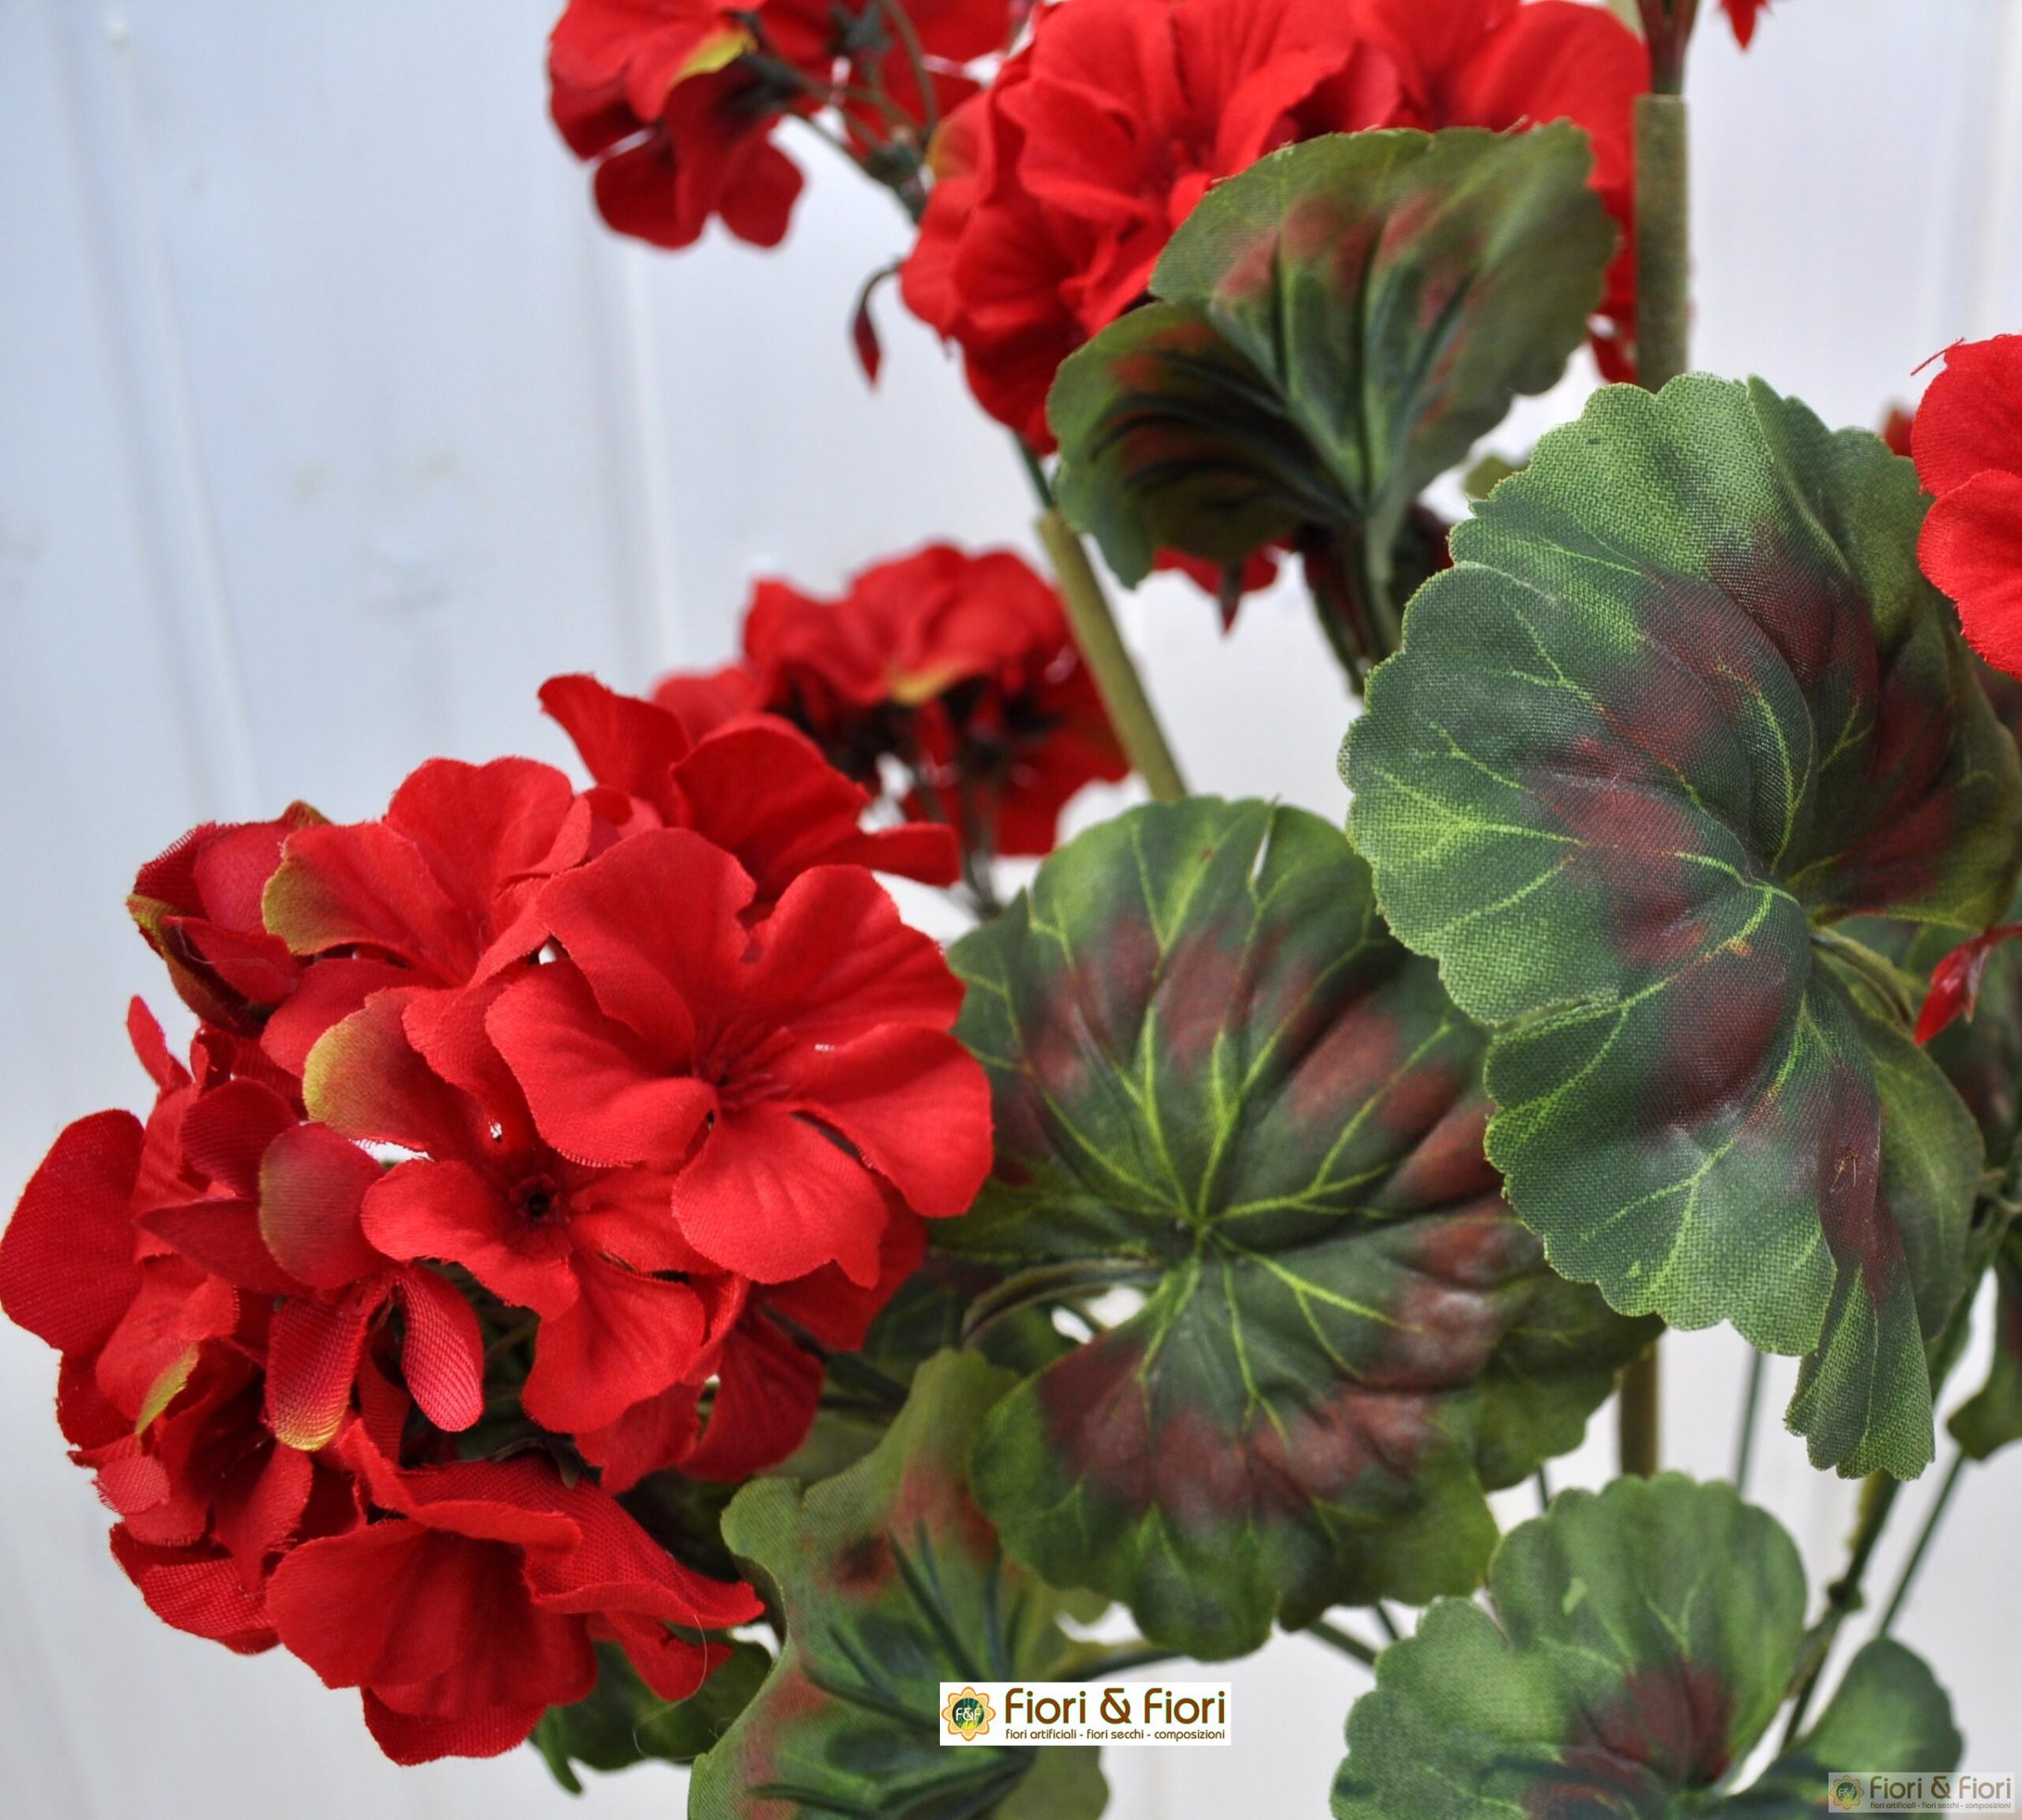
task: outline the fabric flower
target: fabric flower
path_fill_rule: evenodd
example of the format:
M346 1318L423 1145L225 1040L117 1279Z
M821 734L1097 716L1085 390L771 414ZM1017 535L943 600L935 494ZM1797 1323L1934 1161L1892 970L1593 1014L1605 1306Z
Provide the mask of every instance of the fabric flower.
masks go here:
M744 649L766 706L807 730L840 768L874 780L885 758L896 758L912 778L907 808L958 829L965 847L979 854L1041 855L1052 850L1063 805L1089 781L1121 779L1129 770L1088 672L1075 649L1057 592L1020 558L1004 551L973 556L939 543L861 571L840 599L823 601L776 581L760 583L745 622Z
M1638 39L1604 10L1554 0L1085 0L1040 11L1032 36L985 92L956 111L933 148L936 184L901 282L909 308L962 350L970 385L984 408L1041 449L1051 446L1043 407L1059 361L1144 295L1152 269L1172 232L1210 186L1282 145L1323 133L1386 126L1516 127L1570 117L1594 139L1596 187L1625 223L1631 201L1631 105L1648 82L1648 59ZM1633 313L1633 275L1623 262L1611 284L1603 345L1618 370L1625 363L1617 345Z
M2005 336L1947 350L1944 369L1931 383L1915 415L1911 448L1922 484L1935 498L1922 532L1919 555L1926 575L1956 602L1967 639L1988 663L2010 675L2022 675L2022 336Z
M865 831L859 825L871 796L835 769L806 736L775 719L739 713L715 725L698 739L676 709L618 694L586 675L551 679L541 690L542 705L568 732L597 784L628 799L623 807L603 806L630 833L643 827L685 827L702 833L736 859L755 879L761 903L772 902L798 874L817 865L855 863L938 885L953 882L958 867L954 838L946 829L916 824ZM677 679L662 688L679 696Z
M596 1679L594 1641L618 1643L646 1684L663 1699L684 1699L699 1687L721 1651L675 1633L720 1630L756 1618L761 1608L747 1587L713 1581L683 1567L655 1544L606 1492L588 1483L564 1483L551 1463L530 1456L399 1472L354 1431L351 1445L378 1517L344 1535L308 1542L291 1551L274 1573L268 1604L279 1638L332 1687L360 1688L366 1724L389 1758L411 1765L446 1755L494 1756L524 1742L547 1708L585 1698Z
M913 163L930 115L909 52L878 0L846 6L826 0L757 0L750 6L717 6L708 0L572 0L551 36L551 114L570 149L596 167L593 187L599 209L613 229L670 250L692 245L712 218L747 243L770 247L784 239L803 181L799 169L770 137L780 119L835 107L855 155L881 171L895 141ZM937 115L975 91L959 66L1002 47L1009 31L1007 0L916 0L907 10L923 53ZM875 107L861 98L873 88L885 100Z
M754 884L720 848L685 830L643 833L547 888L541 912L566 957L513 983L487 1013L486 1028L524 1090L537 1130L554 1149L589 1164L670 1172L672 1216L686 1243L719 1267L765 1283L781 1283L834 1263L859 1285L878 1280L882 1236L897 1204L930 1218L964 1212L990 1166L988 1097L981 1069L948 1032L962 994L934 944L902 924L889 897L859 869L820 867L795 879L769 917L747 922Z
M540 1315L532 1371L521 1392L524 1412L539 1425L561 1434L599 1428L671 1385L707 1374L710 1351L742 1306L742 1284L724 1280L681 1237L668 1211L671 1177L643 1171L592 1169L539 1141L521 1092L484 1033L484 1007L498 996L498 987L449 1002L421 993L382 992L323 1040L313 1058L307 1088L311 1108L349 1137L395 1145L414 1153L370 1184L359 1207L360 1231L370 1246L390 1258L460 1265L506 1303Z

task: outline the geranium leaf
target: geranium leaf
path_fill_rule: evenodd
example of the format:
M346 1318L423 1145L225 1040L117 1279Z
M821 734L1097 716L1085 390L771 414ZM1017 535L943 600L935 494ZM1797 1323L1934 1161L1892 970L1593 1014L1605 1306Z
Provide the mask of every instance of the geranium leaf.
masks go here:
M1058 1626L1063 1597L1003 1558L994 1530L974 1504L964 1480L963 1457L979 1425L1014 1378L973 1355L947 1353L919 1368L905 1410L869 1457L802 1494L783 1480L760 1480L742 1491L723 1520L729 1545L775 1591L787 1632L784 1649L761 1693L695 1770L689 1810L694 1820L769 1820L790 1814L918 1820L1091 1820L1104 1805L1105 1788L1092 1748L943 1750L938 1746L941 1680L1042 1679L1073 1674L1077 1648Z
M1235 1655L1339 1602L1392 1594L1415 1601L1476 1583L1496 1534L1483 1494L1576 1444L1618 1367L1650 1334L1543 1268L1537 1242L1508 1212L1483 1151L1482 1032L1441 992L1434 968L1392 940L1375 911L1366 869L1339 830L1298 810L1198 799L1137 810L1084 834L1045 863L1031 890L950 955L969 989L958 1030L990 1073L998 1141L995 1172L970 1215L940 1230L936 1243L1023 1271L1038 1289L1126 1281L1147 1292L1143 1309L1020 1383L984 1423L971 1468L979 1498L1014 1554L1050 1580L1126 1600L1145 1636L1205 1659Z
M1994 1265L1995 1291L1994 1348L1986 1382L1980 1389L1951 1416L1948 1428L1968 1458L1983 1461L2005 1446L2022 1439L2022 1226L2011 1228Z
M1151 280L1156 303L1126 315L1063 364L1049 403L1062 454L1058 495L1069 516L1096 536L1119 577L1134 584L1163 547L1234 563L1261 544L1310 528L1391 548L1411 498L1503 418L1515 395L1547 390L1582 341L1615 245L1615 231L1587 182L1592 158L1584 133L1563 124L1513 136L1460 128L1433 135L1402 130L1319 137L1276 152L1208 192L1174 236Z
M1826 1711L1748 1790L1723 1798L1716 1792L1764 1735L1783 1703L1801 1655L1806 1589L1797 1548L1772 1517L1742 1502L1731 1487L1667 1476L1618 1480L1599 1495L1570 1491L1504 1539L1489 1572L1490 1608L1448 1599L1428 1609L1415 1634L1382 1653L1375 1688L1357 1702L1347 1724L1348 1754L1334 1785L1336 1820L1494 1820L1604 1814L1656 1820L1725 1814L1738 1820L1796 1820L1825 1811L1829 1770L1949 1772L1963 1748L1945 1696L1919 1658L1892 1641L1872 1642L1855 1657Z
M1761 1350L1807 1356L1792 1415L1818 1465L1914 1476L1932 1457L1932 1403L1924 1352L1963 1288L1963 1244L1982 1156L1968 1110L1908 1034L1914 993L1836 924L1862 916L1978 929L2003 908L2015 884L2022 792L2015 748L1983 698L1948 608L1915 568L1922 501L1912 469L1866 433L1828 434L1805 408L1764 387L1689 376L1655 397L1628 387L1604 389L1454 533L1456 564L1413 601L1402 652L1378 671L1344 754L1353 833L1400 938L1436 959L1456 1002L1498 1029L1486 1075L1498 1110L1487 1139L1515 1206L1566 1276L1599 1284L1614 1307L1694 1328L1729 1319Z

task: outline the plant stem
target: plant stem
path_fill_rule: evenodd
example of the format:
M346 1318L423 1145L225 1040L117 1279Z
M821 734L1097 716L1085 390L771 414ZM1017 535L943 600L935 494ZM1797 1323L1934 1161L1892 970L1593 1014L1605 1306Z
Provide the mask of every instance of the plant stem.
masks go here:
M1402 1641L1400 1630L1382 1601L1379 1600L1373 1604L1371 1609L1380 1626L1390 1642Z
M1962 1451L1955 1455L1906 1562L1877 1627L1877 1636L1888 1636L1907 1599L1930 1544L1943 1519L1968 1460Z
M1766 1373L1766 1359L1761 1352L1751 1348L1750 1362L1743 1401L1734 1480L1737 1493L1745 1496L1753 1460L1761 1397Z
M1093 1660L1077 1668L1068 1679L1081 1681L1090 1681L1177 1659L1179 1652L1142 1643L1122 1645L1107 1655Z
M1093 1258L1034 1266L1009 1277L977 1297L968 1309L962 1326L961 1343L965 1348L974 1344L981 1334L996 1321L1031 1303L1147 1280L1156 1273L1147 1265L1122 1259Z
M1659 86L1670 91L1639 96L1636 103L1635 242L1637 265L1637 354L1640 382L1654 392L1686 369L1689 312L1689 208L1688 115L1682 95L1682 49L1691 28L1693 0L1644 0L1644 13ZM1624 1476L1652 1476L1660 1466L1660 1368L1657 1341L1623 1374L1618 1412L1620 1468ZM1658 55L1660 45L1671 47L1677 55Z
M1049 506L1038 520L1038 530L1053 564L1075 641L1090 671L1126 757L1142 777L1155 800L1170 803L1183 798L1187 792L1181 772L1116 622L1112 609L1081 539L1054 506Z
M1536 1471L1534 1481L1539 1500L1541 1514L1549 1511L1552 1497L1552 1489L1546 1468L1542 1464Z
M1806 1633L1801 1648L1791 1712L1783 1736L1786 1750L1798 1734L1825 1665L1839 1630L1863 1602L1862 1581L1902 1487L1900 1480L1879 1472L1864 1481L1859 1515L1846 1570L1828 1588L1826 1607L1820 1619Z
M1653 93L1637 97L1635 110L1636 168L1635 243L1637 265L1637 357L1640 383L1654 392L1687 369L1689 321L1689 200L1687 105L1681 95Z
M1648 1349L1625 1368L1622 1378L1618 1411L1620 1471L1622 1476L1653 1477L1660 1465L1661 1386L1659 1343L1654 1340Z
M1922 996L1921 987L1914 977L1859 941L1831 927L1818 926L1813 928L1810 937L1815 947L1835 957L1867 987L1890 1015L1907 1028L1914 1028Z
M1375 1665L1379 1651L1351 1633L1321 1618L1305 1626L1305 1633L1328 1643L1336 1649L1373 1668Z

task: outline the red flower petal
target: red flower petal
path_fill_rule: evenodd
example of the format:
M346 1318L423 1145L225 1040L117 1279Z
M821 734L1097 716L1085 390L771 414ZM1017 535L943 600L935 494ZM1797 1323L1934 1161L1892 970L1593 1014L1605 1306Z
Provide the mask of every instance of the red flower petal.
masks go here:
M383 1171L374 1158L326 1126L310 1123L284 1132L267 1148L259 1174L259 1227L267 1249L300 1282L325 1291L341 1288L384 1269L386 1261L367 1240L360 1220L364 1196L381 1180Z
M1926 576L1956 602L1968 641L1990 664L2011 675L2022 675L2022 472L1990 470L1976 474L1937 500L1926 519L1918 553Z
M603 1013L579 968L566 963L542 968L502 995L487 1015L487 1028L525 1093L542 1136L558 1151L585 1162L605 1165L650 1164L671 1168L683 1159L717 1100L714 1089L681 1072L665 1059L670 1045L678 1055L690 1039L678 1030L668 1044L653 1044ZM644 995L631 995L635 1010Z
M1941 497L1989 468L2022 473L2022 335L2005 335L1976 343L1958 343L1945 352L1943 369L1933 380L1918 408L1912 431L1912 453L1925 490Z
M878 1240L885 1221L882 1190L863 1166L804 1120L769 1106L720 1113L695 1159L675 1179L674 1213L688 1239L716 1264L764 1283L785 1281L833 1262L855 1281L868 1284L877 1278Z
M367 1324L384 1297L381 1286L370 1283L333 1307L303 1301L288 1301L276 1310L269 1334L265 1419L278 1439L287 1446L314 1453L333 1439L349 1408L352 1386L357 1378Z
M29 1182L0 1241L0 1306L9 1319L64 1352L93 1352L112 1333L133 1299L141 1283L129 1205L140 1168L144 1132L138 1121L125 1111L109 1111L76 1122L63 1130Z
M790 1074L801 1106L851 1141L863 1158L895 1186L915 1212L930 1218L966 1213L990 1171L992 1156L990 1086L979 1062L953 1036L919 1027L893 1025L833 1049L795 1057Z
M539 1705L510 1705L487 1709L474 1717L441 1720L397 1712L368 1690L362 1694L363 1717L369 1732L389 1761L403 1766L412 1766L450 1757L483 1758L502 1755L524 1744L547 1709Z
M395 1280L395 1291L406 1317L401 1357L403 1377L417 1404L438 1427L457 1433L474 1425L483 1414L483 1344L475 1313L452 1284L423 1266L404 1270Z
M536 1227L507 1203L498 1188L466 1164L454 1161L403 1163L375 1184L364 1201L363 1225L372 1243L390 1257L407 1260L427 1258L461 1265L502 1299L547 1316L559 1315L573 1303L577 1292L567 1234L559 1222Z
M629 1408L691 1376L708 1333L703 1303L688 1284L642 1275L584 1254L576 1260L578 1297L566 1311L542 1321L536 1339L534 1365L523 1390L524 1407L536 1422L558 1433L599 1429L618 1420Z

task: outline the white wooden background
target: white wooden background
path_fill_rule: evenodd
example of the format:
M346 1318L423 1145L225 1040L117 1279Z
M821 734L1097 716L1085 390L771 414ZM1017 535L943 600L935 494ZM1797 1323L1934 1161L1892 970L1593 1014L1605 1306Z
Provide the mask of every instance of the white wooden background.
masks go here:
M198 818L269 814L299 795L340 817L368 813L427 754L564 754L534 709L546 674L586 667L622 685L727 654L748 577L774 569L814 586L926 536L1020 539L1028 506L1005 444L968 407L953 368L885 297L886 382L869 393L846 352L848 305L859 278L904 245L889 202L817 163L787 249L769 257L717 241L676 259L616 243L594 223L581 173L546 126L539 58L554 0L373 0L256 6L216 0L0 0L0 1190L9 1197L62 1122L141 1091L119 1034L128 994L168 995L120 908L135 865ZM1783 0L1746 60L1710 21L1696 65L1701 364L1764 374L1841 421L1869 422L1951 338L2022 327L2022 4L2013 0ZM563 1803L532 1756L400 1773L377 1758L352 1705L280 1655L246 1661L159 1626L113 1568L88 1482L63 1461L51 1414L54 1359L10 1329L0 1334L0 1812L43 1820L535 1815ZM1223 642L1205 604L1175 590L1133 604L1129 619L1196 783L1342 808L1332 766L1344 701L1295 601L1266 600ZM1227 1753L1119 1753L1113 1811L1124 1820L1180 1820L1238 1811L1320 1815L1355 1671L1315 1645L1288 1639L1236 1671L1240 1744ZM2022 1769L2022 1457L1971 1476L1907 1635L1936 1655L1984 1767ZM1667 1457L1693 1469L1723 1470L1740 1361L1718 1336L1671 1344ZM1847 1499L1772 1433L1760 1483L1818 1560L1834 1559ZM588 1805L603 1816L677 1813L678 1783L649 1768L599 1784ZM1577 400L1569 390L1503 434L1505 449Z

